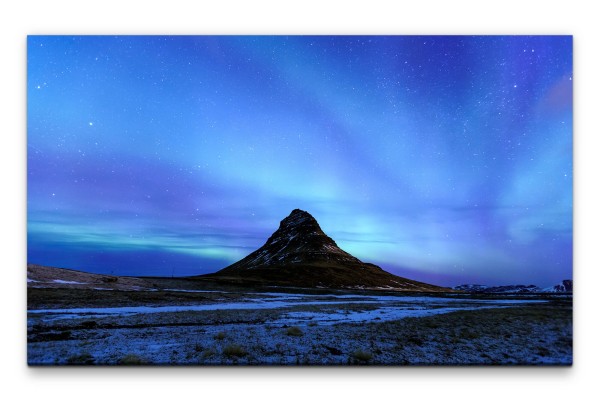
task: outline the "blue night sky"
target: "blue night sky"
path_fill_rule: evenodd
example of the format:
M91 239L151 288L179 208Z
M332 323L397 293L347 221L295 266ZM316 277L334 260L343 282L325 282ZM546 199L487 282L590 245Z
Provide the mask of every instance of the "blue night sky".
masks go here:
M439 285L470 283L551 285L572 277L572 227L573 181L572 38L567 36L462 36L185 37L93 37L29 36L28 41L27 123L28 141L28 262L119 275L192 275L212 272L231 264L262 245L294 207L309 211L342 249L398 275Z

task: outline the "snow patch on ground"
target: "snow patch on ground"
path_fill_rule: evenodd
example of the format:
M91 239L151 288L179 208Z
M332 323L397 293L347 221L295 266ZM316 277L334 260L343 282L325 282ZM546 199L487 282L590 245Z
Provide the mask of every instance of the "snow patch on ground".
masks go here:
M62 284L79 284L77 285L89 284L87 283L80 282L74 281L69 281L57 279L53 279L55 280L51 280L55 283Z
M163 313L182 312L215 311L222 310L247 310L276 309L290 307L299 304L280 300L269 301L271 300L254 299L239 303L237 302L213 304L197 305L167 306L144 306L122 307L94 308L43 309L35 310L28 310L28 313L33 315L40 314L52 315L55 318L48 320L71 318L82 318L88 315L102 315L106 316L113 315L127 316L137 314ZM302 306L319 305L324 305L323 301L307 301L301 303ZM327 305L345 305L350 302L326 302ZM357 301L349 303L374 303L374 301Z
M339 305L370 305L363 311L290 312L280 321L287 324L302 324L312 320L326 322L330 324L345 322L365 322L375 320L395 320L407 317L418 317L463 310L509 306L525 303L540 302L545 301L523 300L475 300L406 296L323 295L302 294L270 293L250 294L241 302L223 302L210 304L190 305L140 306L88 308L42 309L27 311L31 316L40 315L44 321L53 321L59 319L70 319L83 318L87 316L128 316L139 314L236 310L251 310L280 309L296 307L300 307ZM184 292L188 290L174 290Z
M474 307L463 307L461 308L445 307L433 309L418 308L407 308L385 307L374 310L364 311L350 311L338 310L334 312L322 313L324 312L290 312L285 314L284 317L273 322L275 324L302 325L310 324L316 322L322 325L330 325L342 323L358 323L384 321L390 321L413 317L415 318L447 313L458 311L497 308L499 306L476 306ZM510 306L501 306L505 308Z

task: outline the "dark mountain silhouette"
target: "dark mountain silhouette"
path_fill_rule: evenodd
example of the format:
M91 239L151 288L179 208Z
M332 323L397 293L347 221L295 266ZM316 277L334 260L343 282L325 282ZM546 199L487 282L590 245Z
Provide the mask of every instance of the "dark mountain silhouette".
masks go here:
M541 291L540 288L532 284L528 285L513 285L495 286L491 286L476 284L464 284L458 286L452 287L456 290L473 293L536 293Z
M338 247L334 240L324 233L315 219L307 212L295 208L290 215L281 221L280 225L263 246L239 261L213 274L198 276L202 278L235 283L305 287L380 289L404 291L432 291L436 292L452 290L396 276L373 264L363 262Z
M491 286L476 284L465 284L453 287L455 290L473 293L573 293L573 284L572 280L562 280L560 284L545 288L541 288L535 285L515 285L495 286Z
M562 282L558 284L551 287L546 288L541 291L545 292L568 293L573 293L573 281L571 280L562 280Z

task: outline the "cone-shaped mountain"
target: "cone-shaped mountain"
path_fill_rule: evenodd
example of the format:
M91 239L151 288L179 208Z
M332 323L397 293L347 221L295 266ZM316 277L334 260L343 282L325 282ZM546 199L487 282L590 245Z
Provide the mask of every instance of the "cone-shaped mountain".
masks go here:
M325 234L314 217L307 212L295 208L291 214L281 221L280 225L263 246L239 261L213 274L206 275L201 277L224 281L250 284L279 285L305 287L384 289L407 291L448 291L449 289L415 281L393 275L372 264L363 262L338 247L334 240Z
M226 269L230 271L249 269L261 267L323 261L331 261L355 263L362 263L358 259L340 249L332 238L326 235L312 215L296 208L289 216L282 220L278 229L261 248Z

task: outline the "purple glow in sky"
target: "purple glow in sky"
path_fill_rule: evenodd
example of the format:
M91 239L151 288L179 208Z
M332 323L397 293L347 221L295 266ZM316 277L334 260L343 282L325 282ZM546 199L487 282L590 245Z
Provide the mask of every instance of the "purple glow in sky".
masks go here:
M469 283L550 285L572 277L572 38L568 36L301 36L197 37L175 36L30 36L28 40L28 262L121 275L192 275L213 272L236 261L262 245L294 207L309 211L340 247L364 261L374 263L395 274L440 285Z

